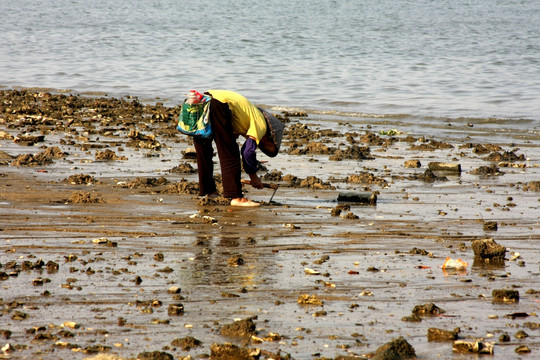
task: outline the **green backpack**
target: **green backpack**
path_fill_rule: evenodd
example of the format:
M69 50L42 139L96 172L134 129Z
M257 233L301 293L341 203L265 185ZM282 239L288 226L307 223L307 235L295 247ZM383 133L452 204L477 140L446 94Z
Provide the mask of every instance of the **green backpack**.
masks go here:
M191 103L183 102L179 118L177 128L180 132L190 136L204 138L211 138L213 134L210 122L210 103L211 97L205 95L200 102L189 104Z

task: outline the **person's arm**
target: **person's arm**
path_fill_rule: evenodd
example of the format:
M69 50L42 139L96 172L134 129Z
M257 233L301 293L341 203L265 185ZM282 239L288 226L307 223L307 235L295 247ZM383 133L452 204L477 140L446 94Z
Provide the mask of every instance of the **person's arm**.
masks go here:
M263 187L262 183L256 173L259 168L259 163L256 157L256 153L257 143L252 137L248 137L241 150L242 157L244 169L249 176L250 176L251 184L254 187L260 189Z

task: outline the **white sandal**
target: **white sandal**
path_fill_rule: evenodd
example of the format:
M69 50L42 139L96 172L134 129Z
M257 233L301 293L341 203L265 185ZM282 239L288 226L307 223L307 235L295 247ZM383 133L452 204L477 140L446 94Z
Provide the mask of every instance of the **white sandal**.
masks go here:
M260 206L260 203L256 202L253 201L246 198L239 198L237 199L232 199L231 202L231 206L250 207L256 207Z

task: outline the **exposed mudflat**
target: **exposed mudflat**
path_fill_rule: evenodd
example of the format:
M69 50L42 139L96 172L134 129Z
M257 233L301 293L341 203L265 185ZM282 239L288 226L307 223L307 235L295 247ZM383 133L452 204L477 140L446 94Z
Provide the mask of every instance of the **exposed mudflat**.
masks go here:
M266 162L262 180L281 185L270 203L273 190L245 188L249 198L264 202L261 208L232 208L223 198L215 201L197 198L196 165L190 155L190 140L175 130L177 109L158 104L146 105L135 99L99 98L29 91L0 91L0 314L1 358L26 359L81 359L107 353L124 359L177 358L346 359L383 358L378 348L402 336L420 359L470 359L476 341L492 352L492 359L537 358L540 352L540 146L537 131L500 130L495 124L451 123L418 128L412 119L389 120L333 118L309 114L278 114L288 123L281 155ZM490 238L507 249L502 259L489 261L474 255L472 241ZM370 204L337 202L339 193L377 198ZM464 270L441 269L447 257L469 263Z

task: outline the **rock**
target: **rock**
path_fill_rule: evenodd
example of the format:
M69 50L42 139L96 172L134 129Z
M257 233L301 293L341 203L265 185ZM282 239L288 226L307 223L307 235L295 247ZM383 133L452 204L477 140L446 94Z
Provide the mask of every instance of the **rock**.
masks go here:
M331 190L336 189L329 183L331 182L325 182L318 178L314 176L309 176L305 179L300 181L299 186L299 187L304 188L318 189L323 190L328 189L326 190Z
M503 259L505 255L506 251L505 247L496 243L492 238L488 239L474 240L472 243L472 248L474 252L475 256L484 259Z
M53 273L57 272L59 268L59 264L53 261L48 261L46 265L47 272L49 273Z
M114 354L99 354L94 356L85 358L84 360L128 360L124 358Z
M155 135L147 135L142 133L138 130L132 129L128 135L127 135L131 140L126 143L127 146L145 149L153 149L158 150L161 148L161 144L155 140Z
M7 354L16 350L15 349L10 343L8 343L2 347L1 350L3 353ZM8 358L9 360L9 357Z
M389 342L383 345L376 350L373 360L391 360L410 359L415 358L416 354L414 349L404 338L400 337Z
M412 255L427 255L430 253L424 249L420 249L415 247L408 252Z
M0 151L0 160L9 160L9 161L13 159L14 157L3 151ZM1 130L0 132L1 134Z
M182 154L185 159L196 159L196 151L194 147L189 147L191 148L187 148L181 151Z
M123 156L117 156L115 152L109 149L106 149L106 150L99 152L96 153L95 159L98 161L112 161L123 160L127 160L127 157Z
M460 174L461 172L461 165L457 163L432 162L431 162L429 163L428 164L428 168L433 171L441 171L455 173Z
M197 172L197 170L190 164L186 162L184 162L175 167L170 170L170 172L174 173L185 174L192 174Z
M443 176L439 176L435 175L433 171L430 169L426 169L426 171L418 178L421 180L425 182L429 182L429 183L437 181L445 181L449 180L447 178Z
M313 141L309 143L308 143L306 147L306 150L308 154L329 154L334 151L334 150L329 147L321 142Z
M526 345L521 345L515 348L515 352L519 354L530 353L531 351L531 349Z
M406 168L420 168L421 166L421 162L419 160L415 159L411 160L408 160L404 162L405 169Z
M13 140L14 138L14 136L4 131L0 131L0 140ZM2 152L0 150L0 156ZM1 159L1 155L0 157Z
M32 146L39 142L44 142L45 140L45 136L43 135L39 135L35 136L31 135L18 135L12 140L16 143L23 146Z
M168 289L168 293L171 294L179 294L181 292L181 288L177 286L172 286Z
M222 326L220 331L221 335L225 336L240 337L250 337L256 334L256 328L255 324L251 318L248 319L236 321L232 323Z
M92 243L95 244L107 244L107 243L109 240L107 238L103 237L99 238L92 239Z
M210 358L213 360L250 360L259 358L260 354L260 350L242 347L230 343L218 344L215 343L210 346L211 353Z
M540 181L531 181L523 187L523 190L526 191L536 191L536 192L540 191Z
M78 191L80 192L73 192L71 196L68 198L63 200L64 203L72 204L81 203L105 203L105 200L98 194L94 194L90 192Z
M11 337L12 333L12 331L7 329L0 329L0 336L7 340L8 339Z
M64 179L64 182L75 185L82 185L80 184L89 185L99 183L93 176L86 174L78 174L76 175L72 175L70 176L66 179Z
M346 179L347 183L357 184L370 185L378 185L381 187L388 187L388 182L384 178L378 177L371 173L367 171L361 171L356 174L351 175Z
M331 216L340 216L343 210L344 211L349 211L350 209L350 205L346 204L340 204L335 207L336 208L331 209Z
M472 176L473 175L486 176L497 176L504 175L495 164L491 164L490 166L481 166L471 171Z
M308 268L305 268L304 271L305 274L308 275L320 275L321 273L319 271Z
M28 318L28 314L20 311L16 311L12 314L11 319L18 321L21 321L26 319Z
M453 330L447 330L435 328L429 328L427 333L428 341L438 342L453 341L457 340L460 330L461 329L457 328Z
M485 160L493 162L507 162L524 161L526 160L523 154L519 155L515 154L515 152L513 151L505 151L501 153L502 152L495 151L486 157Z
M510 318L513 320L517 319L518 318L525 318L529 316L531 316L530 315L524 312L515 312L517 313L506 314L505 317Z
M498 229L498 225L496 221L485 221L483 225L483 230L486 231L497 231Z
M377 200L377 196L375 193L371 193L365 192L366 193L356 192L339 192L337 200L338 202L355 203L360 203L364 204L375 205Z
M193 348L201 346L202 342L199 340L191 336L189 336L182 338L178 338L172 341L170 345L181 348L184 351L190 351L191 348Z
M166 178L162 177L158 178L152 177L137 177L137 178L127 184L127 187L131 189L135 189L136 188L141 189L157 187L167 185L169 182Z
M350 212L345 215L340 216L345 219L351 220L355 220L359 219L359 216L356 215L351 212Z
M242 255L240 254L233 254L228 260L228 265L232 267L236 267L240 266L244 264L244 260Z
M472 341L456 340L453 345L453 351L460 353L468 353L489 354L493 354L493 344L491 343L479 341Z
M174 356L170 354L165 352L159 351L154 351L152 352L147 352L139 353L137 356L137 360L174 360Z
M496 289L492 291L492 303L515 303L519 302L519 292L518 290Z
M53 160L61 158L66 155L57 147L50 147L52 148L47 148L43 151L35 155L31 154L23 154L18 156L11 164L13 166L38 166L45 165L53 163Z
M525 322L523 325L528 328L532 330L540 330L540 323L529 322Z
M333 155L329 156L329 160L334 161L341 161L346 159L351 160L370 160L374 158L370 154L370 147L360 147L356 145L352 145L352 146L345 149L341 149L339 148L335 151Z
M199 190L198 189L198 182L190 181L183 179L178 182L173 184L168 185L162 192L164 194L191 194L193 195L198 194Z
M183 304L170 304L168 308L168 315L170 316L174 316L183 315L184 313L184 308Z
M426 303L428 304L419 305L415 306L412 311L413 314L419 316L428 316L437 315L445 313L445 310L442 309L436 306L435 304L431 303Z
M79 329L81 326L82 325L74 321L65 321L61 326L61 327L65 327L73 329Z
M400 320L407 322L421 322L422 320L422 318L420 316L413 314L412 315L404 317Z
M492 151L501 151L502 149L500 146L491 144L468 144L473 148L472 152L475 154L480 155L485 155L491 152Z
M316 295L311 295L303 294L305 295L300 295L297 300L297 303L303 305L311 305L322 306L324 305L324 301L319 299Z
M84 347L84 349L82 349L82 352L88 354L92 354L102 352L107 352L111 350L111 347L109 346L104 345L100 344L96 344L98 345L93 345Z
M201 206L218 206L222 205L225 206L230 205L230 200L231 199L220 196L221 197L213 198L207 197L203 197L198 201L198 205Z

